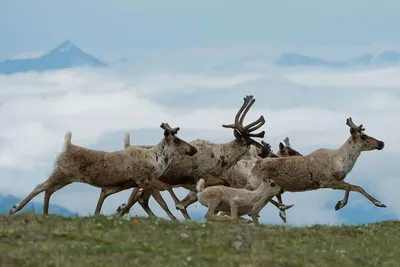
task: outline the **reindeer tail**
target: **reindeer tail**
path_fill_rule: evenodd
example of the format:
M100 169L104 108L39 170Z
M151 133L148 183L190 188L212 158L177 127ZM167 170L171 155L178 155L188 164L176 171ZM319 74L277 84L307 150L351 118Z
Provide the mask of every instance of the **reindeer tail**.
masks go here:
M196 186L196 189L198 193L202 191L204 189L205 185L205 181L204 179L200 179Z
M131 146L130 141L130 135L127 131L125 134L124 141L124 145L125 149Z
M63 151L66 151L71 145L72 132L71 131L67 131L65 135L65 137L63 147Z

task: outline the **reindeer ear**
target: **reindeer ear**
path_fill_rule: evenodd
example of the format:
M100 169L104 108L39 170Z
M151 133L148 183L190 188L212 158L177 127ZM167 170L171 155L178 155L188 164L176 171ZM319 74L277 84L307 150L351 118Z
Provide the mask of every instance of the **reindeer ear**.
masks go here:
M353 135L357 135L358 131L352 128L350 128L350 134Z
M279 145L279 149L282 150L284 149L284 146L282 142L280 142Z
M164 136L167 137L168 137L170 133L166 130L164 132Z

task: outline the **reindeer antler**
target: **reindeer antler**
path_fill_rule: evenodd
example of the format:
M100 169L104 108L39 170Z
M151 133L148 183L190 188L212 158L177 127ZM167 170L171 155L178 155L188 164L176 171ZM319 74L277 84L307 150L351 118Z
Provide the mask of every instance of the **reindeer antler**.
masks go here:
M231 128L235 129L235 133L234 131L235 136L237 136L237 132L244 136L250 137L254 137L263 138L265 134L265 131L256 134L252 133L254 131L258 129L265 124L265 120L263 116L259 116L261 117L255 121L244 127L243 124L244 119L247 113L253 104L254 104L255 100L252 95L247 95L249 96L244 97L244 102L242 106L237 113L235 117L235 122L234 124L226 125L222 125L222 127L227 128Z
M272 151L271 146L270 144L265 142L262 140L261 143L265 151L266 152L268 153L266 154L270 154Z
M285 145L288 147L290 147L290 142L288 137L287 136L284 140Z
M180 129L179 127L173 128L170 127L168 123L163 123L159 126L166 131L164 132L167 133L171 135L173 135L177 134Z
M348 125L352 131L355 131L360 133L361 131L365 131L365 127L364 129L362 124L361 124L358 126L353 123L355 122L353 122L351 117L350 117L346 119L346 125Z

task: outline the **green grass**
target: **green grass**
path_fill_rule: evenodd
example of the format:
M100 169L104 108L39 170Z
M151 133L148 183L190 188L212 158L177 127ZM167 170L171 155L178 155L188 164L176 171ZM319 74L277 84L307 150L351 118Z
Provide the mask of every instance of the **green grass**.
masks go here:
M74 266L144 266L148 267L159 266L322 266L400 266L400 221L395 221L357 226L316 226L305 228L266 226L255 227L251 225L227 223L176 222L160 219L136 218L128 219L102 216L96 217L70 218L29 214L22 214L11 216L0 216L0 266Z

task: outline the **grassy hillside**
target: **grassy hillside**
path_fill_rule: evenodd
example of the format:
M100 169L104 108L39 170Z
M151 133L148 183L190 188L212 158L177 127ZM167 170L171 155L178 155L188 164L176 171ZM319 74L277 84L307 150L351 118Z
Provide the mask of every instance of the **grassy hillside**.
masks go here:
M342 227L315 226L307 228L300 228L269 226L256 227L249 225L226 223L175 222L160 219L134 218L128 220L123 218L103 217L66 218L53 215L47 217L31 214L21 214L12 216L0 216L0 266L150 266L300 266L400 266L400 221L394 221L360 226Z

